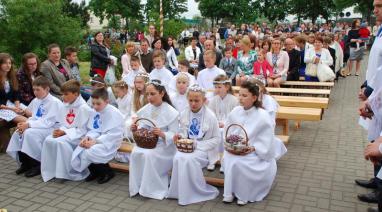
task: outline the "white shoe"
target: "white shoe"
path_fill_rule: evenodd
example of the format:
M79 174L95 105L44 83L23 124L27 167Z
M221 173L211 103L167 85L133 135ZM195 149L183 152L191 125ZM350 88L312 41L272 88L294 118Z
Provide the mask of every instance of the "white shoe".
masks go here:
M207 166L207 170L210 171L214 171L215 169L215 164L211 164Z
M234 199L234 196L230 196L228 197L224 197L223 200L224 203L232 203Z
M247 203L248 202L244 201L238 199L237 201L237 205L242 206L246 205Z

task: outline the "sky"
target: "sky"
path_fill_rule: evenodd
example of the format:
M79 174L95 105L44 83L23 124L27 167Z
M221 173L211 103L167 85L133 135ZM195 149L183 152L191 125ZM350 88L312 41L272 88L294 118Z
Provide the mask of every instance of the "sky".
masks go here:
M188 11L182 14L182 17L189 18L187 19L191 19L196 15L200 15L200 12L198 8L198 4L194 1L196 0L188 0ZM73 2L78 2L78 3L82 1L83 0L73 0ZM142 4L143 4L147 1L145 0L141 0ZM84 1L88 2L91 0L86 0Z

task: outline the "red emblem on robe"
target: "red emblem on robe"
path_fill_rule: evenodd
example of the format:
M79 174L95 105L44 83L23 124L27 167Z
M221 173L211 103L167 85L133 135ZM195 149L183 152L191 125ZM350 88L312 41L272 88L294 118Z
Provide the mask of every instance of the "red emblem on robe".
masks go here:
M69 109L69 112L66 116L66 120L69 125L71 125L74 121L76 114L75 116L74 112L72 108L70 111Z

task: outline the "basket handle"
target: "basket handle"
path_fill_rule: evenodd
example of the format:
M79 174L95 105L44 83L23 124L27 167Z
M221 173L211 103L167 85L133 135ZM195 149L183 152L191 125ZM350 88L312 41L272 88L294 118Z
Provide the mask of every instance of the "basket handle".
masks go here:
M246 131L243 127L242 125L238 124L232 124L228 126L226 131L225 138L227 140L229 129L234 126L236 126L240 128L244 131L246 139L245 140L245 145L249 146L248 145L248 136Z
M133 123L135 124L139 123L138 122L143 120L146 121L150 122L153 126L154 127L156 127L156 125L150 120L146 118L139 118Z

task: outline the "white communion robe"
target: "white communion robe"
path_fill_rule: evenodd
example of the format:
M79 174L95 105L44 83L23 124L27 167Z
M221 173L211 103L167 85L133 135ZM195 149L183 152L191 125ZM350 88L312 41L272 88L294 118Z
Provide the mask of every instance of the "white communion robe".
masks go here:
M129 86L129 88L133 89L135 87L134 84L135 77L136 77L138 73L146 73L146 72L143 67L139 67L141 68L137 70L132 70L127 73L126 75L122 76L123 81L125 81L128 86Z
M117 98L116 100L118 107L119 110L122 114L124 118L124 138L128 138L131 137L130 124L129 120L131 120L132 100L132 95L129 91L125 96L121 98ZM118 152L117 153L115 157L115 158L117 161L127 163L129 160L130 153ZM133 72L129 72L128 75L132 73Z
M175 145L173 143L173 137L178 130L178 119L179 113L172 106L165 102L163 102L159 107L155 106L151 104L147 104L137 112L138 118L146 118L152 121L159 128L165 133L165 141L160 137L157 144L154 149L146 149L136 146L134 147L130 157L129 176L129 188L130 196L134 196L139 193L141 196L161 200L167 196L169 183L169 172L172 168L172 163L174 155L176 151ZM148 123L144 121L138 123L139 126L149 127Z
M92 111L80 95L72 104L65 104L58 115L60 120L60 127L59 129L64 131L65 135L54 139L51 134L45 139L42 150L41 165L41 173L44 183L54 178L73 180L77 181L86 178L89 173L87 172L81 173L73 170L71 164L71 158L74 150L78 145L82 137L86 134L89 117Z
M170 98L172 103L177 111L180 113L186 109L190 108L189 107L189 103L187 98L187 94L183 94L183 95L177 92L173 92L175 93L170 94Z
M213 82L215 78L219 75L226 75L225 71L219 68L215 65L214 67L204 69L198 73L197 80L198 85L203 88L208 91L207 92L206 95L207 99L211 99L214 95L214 90L215 90Z
M91 147L87 149L79 146L74 150L71 160L71 164L74 170L81 172L87 171L88 166L92 163L99 164L103 164L107 163L114 158L121 144L123 137L123 116L118 109L113 106L109 104L103 110L99 112L93 111L88 122L87 126L89 130L85 136L95 140L96 144Z
M208 106L215 114L219 122L225 123L226 119L228 115L235 107L239 105L239 103L238 98L231 94L227 94L223 99L219 95L215 95L209 102ZM223 128L219 128L221 136L220 143L217 150L220 154L221 153L225 150L223 145L224 141L224 126Z
M178 199L178 204L185 205L215 199L219 194L218 189L206 183L202 169L209 164L208 157L210 152L215 150L220 141L220 136L218 122L213 112L204 105L203 108L198 112L201 122L198 129L198 135L196 139L197 142L196 149L193 153L185 153L177 151L173 161L173 166L168 198L173 198ZM180 125L182 137L187 137L190 127L193 123L193 117L197 114L187 110L182 112L180 119Z
M273 121L269 115L268 112L260 108L251 107L253 108L246 110L241 106L237 106L229 115L226 124L227 127L232 124L238 124L244 127L248 135L249 141L249 145L255 148L255 152L242 156L234 155L226 151L224 153L224 172L225 176L224 183L224 197L227 198L235 196L240 200L253 202L263 200L265 196L269 193L276 175L277 169L275 155L274 134ZM229 134L238 134L243 131L237 127L232 127L229 132Z
M189 86L191 86L195 84L196 84L196 80L194 76L191 74L187 72L179 72L177 75L173 76L169 84L170 93L174 93L177 92L176 83L177 79L179 75L179 74L183 73L181 74L186 74L189 80Z
M262 97L262 101L264 109L268 112L274 122L273 123L274 130L275 132L276 124L276 119L277 113L279 106L278 102L271 96L267 94L263 94ZM275 157L277 160L281 158L282 156L286 154L287 150L287 149L283 142L276 136L274 137L275 141Z
M154 69L150 72L149 77L150 81L153 80L160 80L162 85L165 85L166 91L169 91L169 84L174 75L168 69L164 67L160 69Z
M13 133L9 144L7 149L7 153L12 157L18 161L18 151L24 152L26 154L38 161L41 161L41 152L44 140L47 136L51 134L54 129L58 127L59 120L58 119L57 113L62 107L62 102L58 99L50 94L48 94L45 98L41 99L35 98L28 106L27 110L31 112L32 116L28 118L27 122L29 125L29 129L28 127L21 136L17 131Z

